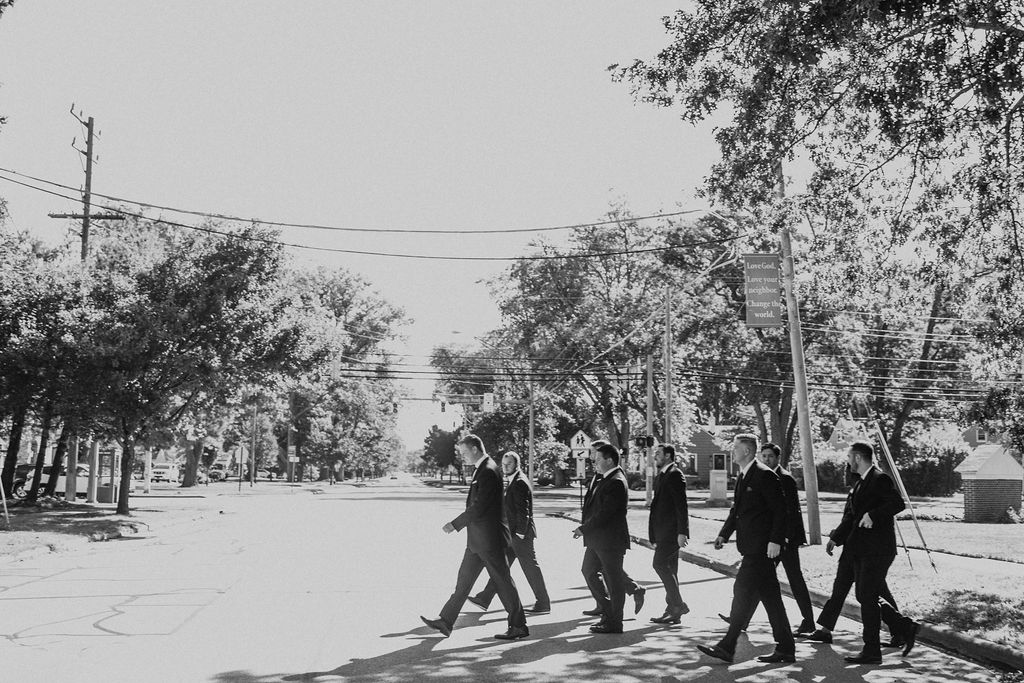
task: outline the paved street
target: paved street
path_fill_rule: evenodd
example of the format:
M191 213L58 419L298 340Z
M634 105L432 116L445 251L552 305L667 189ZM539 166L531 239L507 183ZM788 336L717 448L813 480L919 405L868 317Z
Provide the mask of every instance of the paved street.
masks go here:
M267 483L238 496L234 487L209 486L193 503L207 511L203 520L159 528L154 535L90 545L86 550L0 565L0 665L5 680L144 681L277 681L384 680L562 681L572 679L639 681L734 680L765 681L989 681L996 675L984 668L920 646L905 660L889 654L883 668L845 667L841 657L857 650L859 624L842 620L834 647L798 644L798 664L780 668L759 664L753 657L771 652L768 624L757 617L733 667L711 663L696 652L695 643L716 641L723 625L715 613L728 610L732 581L713 572L684 565L681 576L683 594L693 610L679 627L658 627L647 621L662 608L662 595L650 566L651 552L640 547L627 554L627 572L650 587L647 605L621 636L592 636L579 612L593 606L578 571L583 547L571 539L569 521L539 516L538 553L555 603L552 614L530 619L531 638L508 644L490 638L504 629L504 613L498 609L485 613L469 604L450 639L443 639L422 626L417 615L434 616L452 588L465 540L464 534L444 535L439 528L464 505L459 493L427 487L405 476L361 486L291 488ZM518 568L512 570L526 603L533 600Z

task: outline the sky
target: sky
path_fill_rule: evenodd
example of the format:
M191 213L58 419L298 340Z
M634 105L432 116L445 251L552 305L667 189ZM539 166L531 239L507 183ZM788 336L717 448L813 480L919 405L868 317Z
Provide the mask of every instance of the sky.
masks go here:
M462 230L558 226L600 220L612 203L623 202L637 215L705 206L694 194L717 156L710 124L696 128L679 120L678 112L634 101L627 85L611 81L607 66L652 56L669 42L659 18L676 10L681 2L481 2L422 0L403 2L193 2L20 0L0 18L0 111L9 121L0 131L0 166L75 187L83 185L82 159L71 141L84 148L82 128L69 111L94 117L98 132L92 191L159 205L273 221L355 227ZM384 298L403 309L410 320L396 352L426 355L437 344L468 343L501 323L484 281L501 275L507 261L467 262L389 258L289 249L296 265L342 267L362 274ZM287 228L281 240L315 247L413 254L512 257L523 254L536 234L467 236L363 234ZM55 244L67 234L68 222L47 217L48 212L79 212L80 204L0 181L0 196L8 202L8 225ZM428 402L404 403L398 427L407 447L419 447L430 425L452 426L453 413ZM432 382L408 382L409 396L430 397ZM566 233L543 233L557 242Z

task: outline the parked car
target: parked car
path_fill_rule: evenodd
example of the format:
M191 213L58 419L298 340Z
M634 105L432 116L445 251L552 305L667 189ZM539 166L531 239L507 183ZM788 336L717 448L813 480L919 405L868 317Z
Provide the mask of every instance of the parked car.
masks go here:
M208 474L210 481L221 481L227 479L227 469L225 463L213 463L210 468Z
M34 465L30 464L17 465L11 494L16 498L21 499L25 497L31 489L34 479ZM76 493L84 495L87 491L89 474L89 466L80 463L76 470ZM60 471L61 475L56 484L55 493L62 494L66 492L66 484L67 468L62 466ZM53 465L44 465L42 470L41 487L46 485L49 480Z

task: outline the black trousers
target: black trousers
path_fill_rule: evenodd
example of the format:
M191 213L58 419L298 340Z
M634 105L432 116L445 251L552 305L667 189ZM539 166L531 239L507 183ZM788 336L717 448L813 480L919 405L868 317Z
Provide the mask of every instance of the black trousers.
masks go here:
M791 654L795 652L795 643L782 600L782 596L776 573L776 563L765 554L759 553L744 556L734 583L733 599L730 614L730 627L718 646L734 654L739 636L759 603L764 604L776 643L776 651Z
M536 605L540 607L550 607L550 599L543 576L536 558L534 543L532 538L521 539L513 533L511 545L505 552L509 566L517 559L536 599ZM495 582L491 579L477 596L484 604L489 605L497 591Z
M486 569L490 578L495 584L499 598L504 608L508 613L508 626L513 627L526 626L525 614L517 591L511 576L507 560L503 551L499 549L478 554L467 548L463 557L459 570L455 590L442 609L439 617L452 627L456 619L480 574Z
M882 556L856 556L852 558L855 583L855 596L860 605L863 628L864 652L874 654L880 654L880 642L881 610L879 602L883 588L886 584L886 575L895 555L884 555Z
M585 552L581 570L592 595L603 612L603 622L613 627L622 627L627 578L623 568L624 550L596 550L588 546Z
M682 613L684 604L680 594L678 580L679 546L675 539L670 540L657 541L652 566L665 587L666 595L666 612L677 615Z
M830 596L823 608L816 623L829 630L834 630L848 594L854 583L854 565L853 558L843 550L839 557L836 574ZM894 636L899 634L898 626L892 618L893 614L897 614L897 604L885 582L880 588L880 597L889 604L891 610L882 611L882 618Z
M809 624L814 623L813 606L800 564L799 551L798 547L784 546L776 562L776 566L782 564L795 599L800 610L803 621ZM750 617L744 624L744 630L749 625ZM749 616L752 618L753 613Z

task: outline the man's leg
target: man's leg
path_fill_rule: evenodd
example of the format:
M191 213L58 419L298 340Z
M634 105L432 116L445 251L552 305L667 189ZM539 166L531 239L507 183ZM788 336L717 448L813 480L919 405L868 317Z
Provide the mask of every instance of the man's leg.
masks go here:
M494 581L489 578L484 588L474 597L477 602L486 609L490 604L497 591ZM513 547L506 547L506 555L507 563L510 567L516 558Z
M537 561L533 539L528 538L523 539L513 536L512 547L536 600L536 607L541 608L550 607L550 599L543 576Z
M511 575L505 553L501 550L495 550L491 552L482 554L482 560L490 577L490 581L494 583L500 600L508 615L508 627L526 627L525 613Z
M860 605L863 628L864 655L880 656L881 651L880 642L881 611L879 603L880 594L888 569L894 558L893 556L869 556L854 558L855 586L855 594Z
M758 593L756 585L756 572L754 556L743 556L734 584L729 625L726 633L717 645L731 655L735 653L736 644L745 622L756 607L758 598Z
M666 594L666 613L677 616L684 613L684 604L679 590L678 579L678 556L679 546L675 543L668 541L659 541L655 548L652 566L664 585Z
M839 558L831 594L816 622L828 631L834 630L848 594L854 583L854 572L852 559L844 551Z
M800 563L799 549L795 546L788 546L782 550L782 562L793 596L797 603L802 617L802 621L798 630L809 632L814 630L813 606L805 580L802 574Z
M585 551L583 562L581 569L583 575L586 583L599 608L606 614L608 613L609 597L602 575L601 561L596 552L588 546Z
M608 551L598 550L596 553L600 561L608 592L608 599L606 603L603 623L607 626L621 629L623 621L623 615L626 590L626 575L623 568L624 551Z
M765 555L756 555L754 561L754 571L756 575L757 596L766 610L776 644L776 651L792 655L795 651L795 643L786 611L776 573L776 563Z
M467 548L464 554L458 573L456 585L454 591L440 612L440 617L449 627L453 627L456 619L468 596L476 580L485 566L484 561L477 555Z

